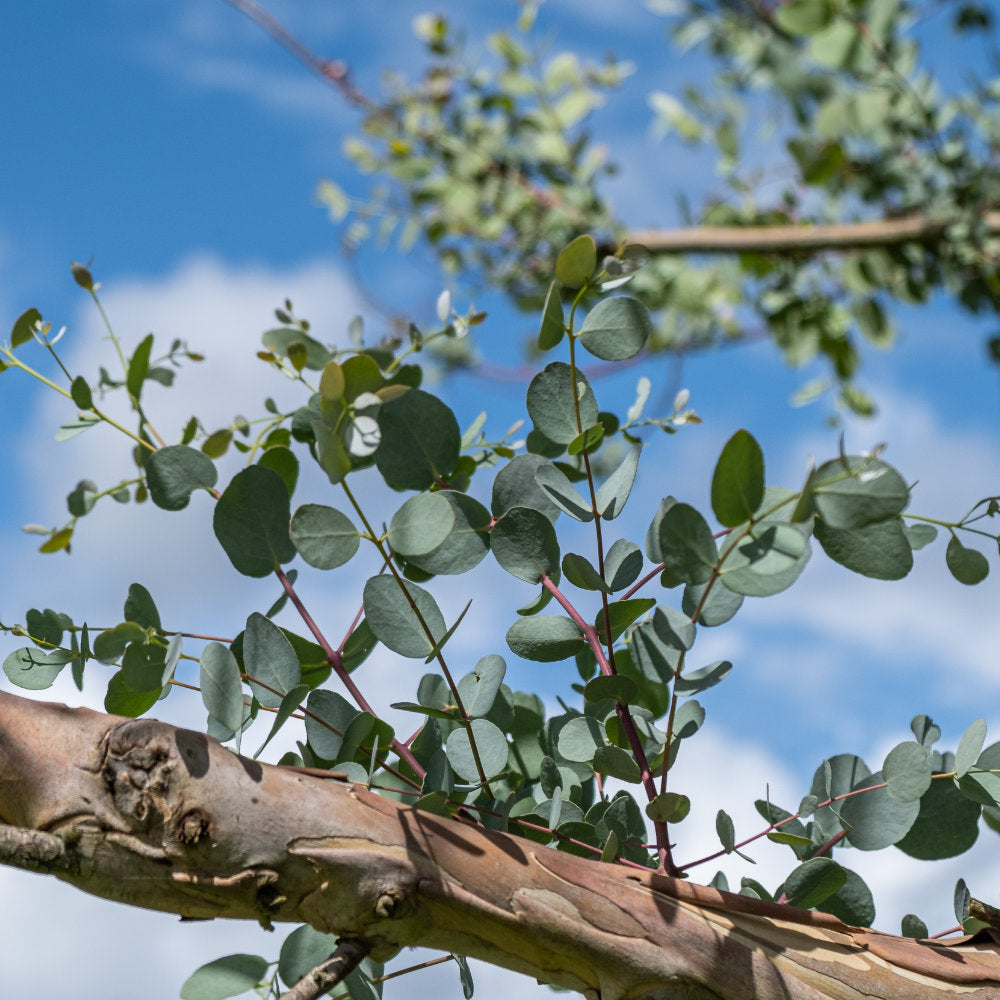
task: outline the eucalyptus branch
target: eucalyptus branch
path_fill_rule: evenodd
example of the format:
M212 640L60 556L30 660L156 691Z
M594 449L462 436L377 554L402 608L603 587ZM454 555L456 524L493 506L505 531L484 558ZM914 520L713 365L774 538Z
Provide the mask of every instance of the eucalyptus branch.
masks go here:
M305 624L326 655L327 660L340 680L362 710L375 717L377 713L367 701L344 666L342 653L332 647L302 602L287 575L278 567L275 572L283 588ZM411 750L397 739L393 739L390 748L415 771L413 772L421 778L426 772L413 755Z
M361 506L348 486L346 480L341 480L340 484L352 506L365 527L369 538L376 547L383 559L383 563L395 580L432 647L437 647L440 637L434 635L394 564L391 554L385 547L380 536L376 533L365 515ZM469 737L470 747L480 780L488 798L492 799L494 796L480 756L469 714L464 705L456 683L448 667L440 648L437 648L435 656ZM424 774L422 767L418 773Z

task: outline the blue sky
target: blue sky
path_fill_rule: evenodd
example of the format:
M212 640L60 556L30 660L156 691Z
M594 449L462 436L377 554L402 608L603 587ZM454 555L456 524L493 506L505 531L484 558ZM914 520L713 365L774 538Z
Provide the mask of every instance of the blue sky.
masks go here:
M152 330L165 341L181 336L210 359L156 399L158 420L175 436L192 411L221 424L252 400L288 392L253 357L275 307L288 295L326 340L343 342L347 321L360 311L376 333L390 310L429 325L442 282L429 258L365 251L355 270L338 255L338 234L315 199L316 181L328 175L356 195L366 190L339 153L357 114L221 0L159 4L98 0L91 4L22 4L8 18L0 76L7 100L0 131L7 153L0 164L0 324L4 330L29 305L68 331L62 346L78 370L92 372L111 357L93 308L69 277L68 261L91 259L117 333L129 344ZM682 857L700 856L714 843L714 810L724 804L743 834L759 828L746 806L769 786L778 802L795 804L823 756L859 751L875 769L918 711L934 715L951 747L971 720L984 715L1000 738L997 582L967 590L945 575L941 541L920 554L914 574L895 586L853 579L817 554L799 587L771 601L751 603L731 627L698 638L702 660L733 659L733 678L703 697L709 723L682 760L677 782L707 796L679 831ZM169 627L235 635L249 612L270 605L276 585L238 577L217 559L204 496L180 516L130 508L100 509L81 524L73 556L39 556L20 524L63 522L65 494L85 475L107 484L128 470L120 442L100 428L57 448L50 437L68 414L62 403L13 371L0 379L0 416L7 430L5 487L0 497L0 619L21 621L26 608L52 606L93 621L117 615L128 583L140 579L154 592ZM918 484L912 509L947 518L989 493L999 493L998 372L986 363L982 339L992 324L971 319L941 298L924 310L898 311L899 343L889 354L868 353L864 380L882 405L877 419L845 426L852 450L888 441L887 458ZM45 880L0 869L0 894L18 901L0 912L0 995L23 995L37 973L42 941L65 957L49 988L87 1000L132 996L128 978L142 968L149 997L173 998L190 969L229 950L275 954L280 940L236 925L180 925L164 916L122 910ZM793 410L787 397L814 372L786 370L769 344L693 357L678 371L661 359L596 385L600 400L627 399L639 374L688 386L704 425L654 443L622 529L640 538L657 499L668 492L707 508L708 478L721 445L739 425L748 426L762 443L774 483L798 485L810 454L824 459L837 449L822 406ZM598 58L608 48L637 63L638 73L595 121L625 169L611 190L626 219L639 227L672 223L676 193L715 186L704 158L673 144L649 142L645 92L676 87L705 70L695 57L668 55L664 22L641 7L549 0L540 16L553 48L577 47ZM289 1L269 8L323 56L347 59L359 86L376 92L381 68L420 65L409 22L425 5L402 0L323 5ZM895 931L900 914L915 909L934 927L949 926L951 886L964 873L987 899L1000 879L992 833L985 831L974 857L921 867L897 854L840 855L876 888L880 926ZM478 601L453 648L470 659L502 647L502 634L526 592L490 571L483 587L505 610ZM499 433L521 414L524 389L465 377L441 389L465 426L484 408ZM332 634L357 603L361 577L302 574L312 606L326 610ZM535 322L490 299L490 322L476 334L489 358L506 363ZM513 19L515 4L439 3L478 36ZM371 681L387 703L411 694L412 665L377 655ZM458 988L451 972L427 972L397 988L421 994ZM174 696L159 713L173 721L201 725L201 703ZM788 869L786 856L761 853L757 869L729 869L773 883ZM103 693L96 680L83 695L61 682L53 695L76 704L100 705ZM446 610L461 609L468 582L443 580L436 592ZM508 653L514 685L536 686L538 666L517 665ZM481 996L505 994L511 980L483 971ZM545 669L551 693L576 676L568 664ZM144 942L123 957L116 933ZM388 500L372 495L379 517L392 515ZM0 638L3 656L17 644Z

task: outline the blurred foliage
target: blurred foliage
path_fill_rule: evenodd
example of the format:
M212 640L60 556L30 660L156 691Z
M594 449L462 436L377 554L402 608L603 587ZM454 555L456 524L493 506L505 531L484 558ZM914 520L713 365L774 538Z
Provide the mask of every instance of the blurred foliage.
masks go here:
M752 0L718 3L701 0L652 0L648 6L665 17L673 53L699 52L715 71L677 93L659 89L647 95L654 133L713 148L722 195L695 206L677 191L687 225L756 227L761 237L759 247L719 258L655 252L633 291L655 314L650 351L682 351L769 335L792 365L824 357L830 373L803 388L800 402L836 386L841 404L856 412L871 413L874 404L856 382L864 344L885 347L893 341L892 303L924 303L942 289L973 314L996 312L1000 306L995 209L1000 205L1000 126L995 15L987 4L890 0ZM429 58L425 74L414 82L389 73L385 98L368 104L360 135L346 140L346 154L375 181L367 201L356 203L330 181L319 190L351 247L372 236L407 249L420 239L433 249L447 274L502 288L524 309L542 304L553 254L581 232L593 232L605 253L653 219L621 220L603 193L602 180L613 171L613 136L592 136L589 118L635 69L628 61L587 62L573 52L547 52L543 9L524 2L517 27L471 43L440 14L418 17L413 27ZM933 226L925 239L854 249L832 244L818 251L769 249L768 227L903 219L920 216ZM941 49L920 42L946 32L949 63L962 59L962 90L956 89L950 66L934 66Z

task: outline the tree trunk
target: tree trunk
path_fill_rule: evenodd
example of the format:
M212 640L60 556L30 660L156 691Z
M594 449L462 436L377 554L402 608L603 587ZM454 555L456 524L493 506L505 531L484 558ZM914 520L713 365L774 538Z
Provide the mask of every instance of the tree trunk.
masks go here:
M405 946L424 946L472 956L602 1000L648 997L660 1000L915 1000L960 996L972 1000L1000 998L1000 936L991 931L945 943L919 942L845 925L827 915L761 902L637 870L593 862L467 823L407 808L358 786L241 758L204 735L148 719L132 720L0 694L0 862L51 874L97 896L194 918L222 917L297 922L359 942L380 959Z

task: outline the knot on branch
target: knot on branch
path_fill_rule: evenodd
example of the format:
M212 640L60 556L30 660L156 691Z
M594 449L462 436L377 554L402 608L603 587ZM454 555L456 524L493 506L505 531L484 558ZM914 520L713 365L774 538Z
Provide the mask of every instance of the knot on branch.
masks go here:
M112 797L115 807L121 816L132 821L134 829L150 832L162 826L171 813L168 797L173 769L173 760L167 734L159 724L143 719L120 724L108 732L104 746L104 758L101 775Z

